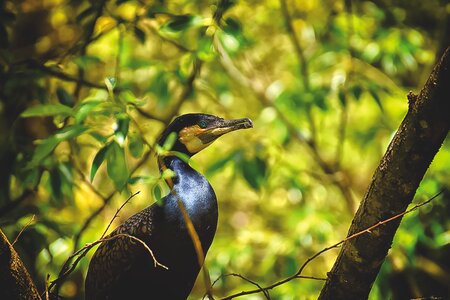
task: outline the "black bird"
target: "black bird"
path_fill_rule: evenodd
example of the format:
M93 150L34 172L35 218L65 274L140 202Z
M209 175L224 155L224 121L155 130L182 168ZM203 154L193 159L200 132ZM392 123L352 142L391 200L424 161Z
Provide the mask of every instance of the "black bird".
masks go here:
M168 270L154 266L154 262L148 251L138 242L122 236L103 242L96 251L90 263L85 285L86 299L186 299L191 291L201 267L192 239L188 232L187 225L178 201L182 202L197 233L205 256L211 244L215 234L218 218L218 210L215 192L204 176L193 169L174 152L182 153L190 157L208 146L221 135L240 129L250 128L254 125L250 119L226 120L212 115L196 113L183 115L176 118L166 129L157 143L162 146L171 133L175 133L177 138L170 153L163 156L158 156L159 170L172 169L174 176L166 180L171 189L170 193L161 200L162 204L155 203L131 217L112 232L109 237L120 233L134 236L144 241L153 252L158 262L168 267Z

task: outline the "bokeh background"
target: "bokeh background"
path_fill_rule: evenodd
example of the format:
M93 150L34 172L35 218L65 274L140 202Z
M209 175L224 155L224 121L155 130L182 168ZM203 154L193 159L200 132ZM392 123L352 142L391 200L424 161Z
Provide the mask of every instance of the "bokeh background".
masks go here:
M0 226L12 241L35 214L36 217L14 245L38 286L43 292L47 273L53 281L71 253L100 237L116 211L131 193L141 191L123 209L113 223L114 227L168 191L159 177L153 150L155 141L163 128L176 115L191 112L204 112L228 118L250 117L255 129L230 133L193 158L191 164L209 179L218 196L220 217L217 235L205 261L212 281L227 273L238 273L264 286L293 274L306 259L322 249L345 238L354 213L388 144L408 109L407 95L409 91L419 93L436 61L450 43L450 4L445 0L374 1L288 0L244 1L126 1L23 0L19 1L0 1L0 165ZM428 199L443 189L443 194L428 205L405 217L370 295L370 299L405 299L423 297L450 298L450 229L449 214L450 144L447 140L435 158L416 194L415 203ZM324 281L297 279L269 291L273 299L316 299ZM93 250L89 251L62 286L59 294L66 299L83 299L84 279ZM223 277L214 284L214 295L218 298L255 287L238 277ZM302 275L325 278L340 249L335 249L320 256L309 264ZM206 290L200 275L190 298L200 300ZM263 295L251 295L243 299L263 299Z

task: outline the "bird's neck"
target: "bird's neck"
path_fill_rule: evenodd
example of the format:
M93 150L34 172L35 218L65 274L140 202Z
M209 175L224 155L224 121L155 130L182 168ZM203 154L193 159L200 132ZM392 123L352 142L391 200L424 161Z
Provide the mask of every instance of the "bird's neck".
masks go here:
M176 156L158 156L158 164L161 175L163 175L165 171L169 169L174 172L173 176L165 176L164 179L170 188L173 189L174 185L178 180L177 178L179 178L185 174L187 170L197 173L197 172L190 167L189 164L182 159Z

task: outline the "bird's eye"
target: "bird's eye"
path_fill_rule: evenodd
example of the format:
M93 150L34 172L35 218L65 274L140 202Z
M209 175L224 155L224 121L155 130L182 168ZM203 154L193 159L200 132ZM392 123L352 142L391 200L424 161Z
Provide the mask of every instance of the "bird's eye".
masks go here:
M206 121L202 120L198 122L198 124L200 128L204 129L208 126L207 125Z

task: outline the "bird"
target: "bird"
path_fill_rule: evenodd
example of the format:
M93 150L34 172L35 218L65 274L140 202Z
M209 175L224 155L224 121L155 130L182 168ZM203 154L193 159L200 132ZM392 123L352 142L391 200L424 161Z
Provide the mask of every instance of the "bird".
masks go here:
M171 150L157 156L158 165L161 173L168 169L172 171L172 176L165 179L171 191L159 201L132 216L110 233L97 249L90 262L85 282L85 296L86 300L97 299L186 299L190 294L203 262L195 248L193 237L188 228L189 219L196 231L204 256L212 244L218 222L218 207L216 195L212 187L205 177L190 166L186 160L210 145L219 137L234 130L252 128L254 123L248 118L228 120L212 115L201 113L191 113L176 117L162 133L157 143L162 146L172 137L176 136ZM167 268L155 266L153 258L141 243L124 235L134 236L144 242L153 253L155 260Z

